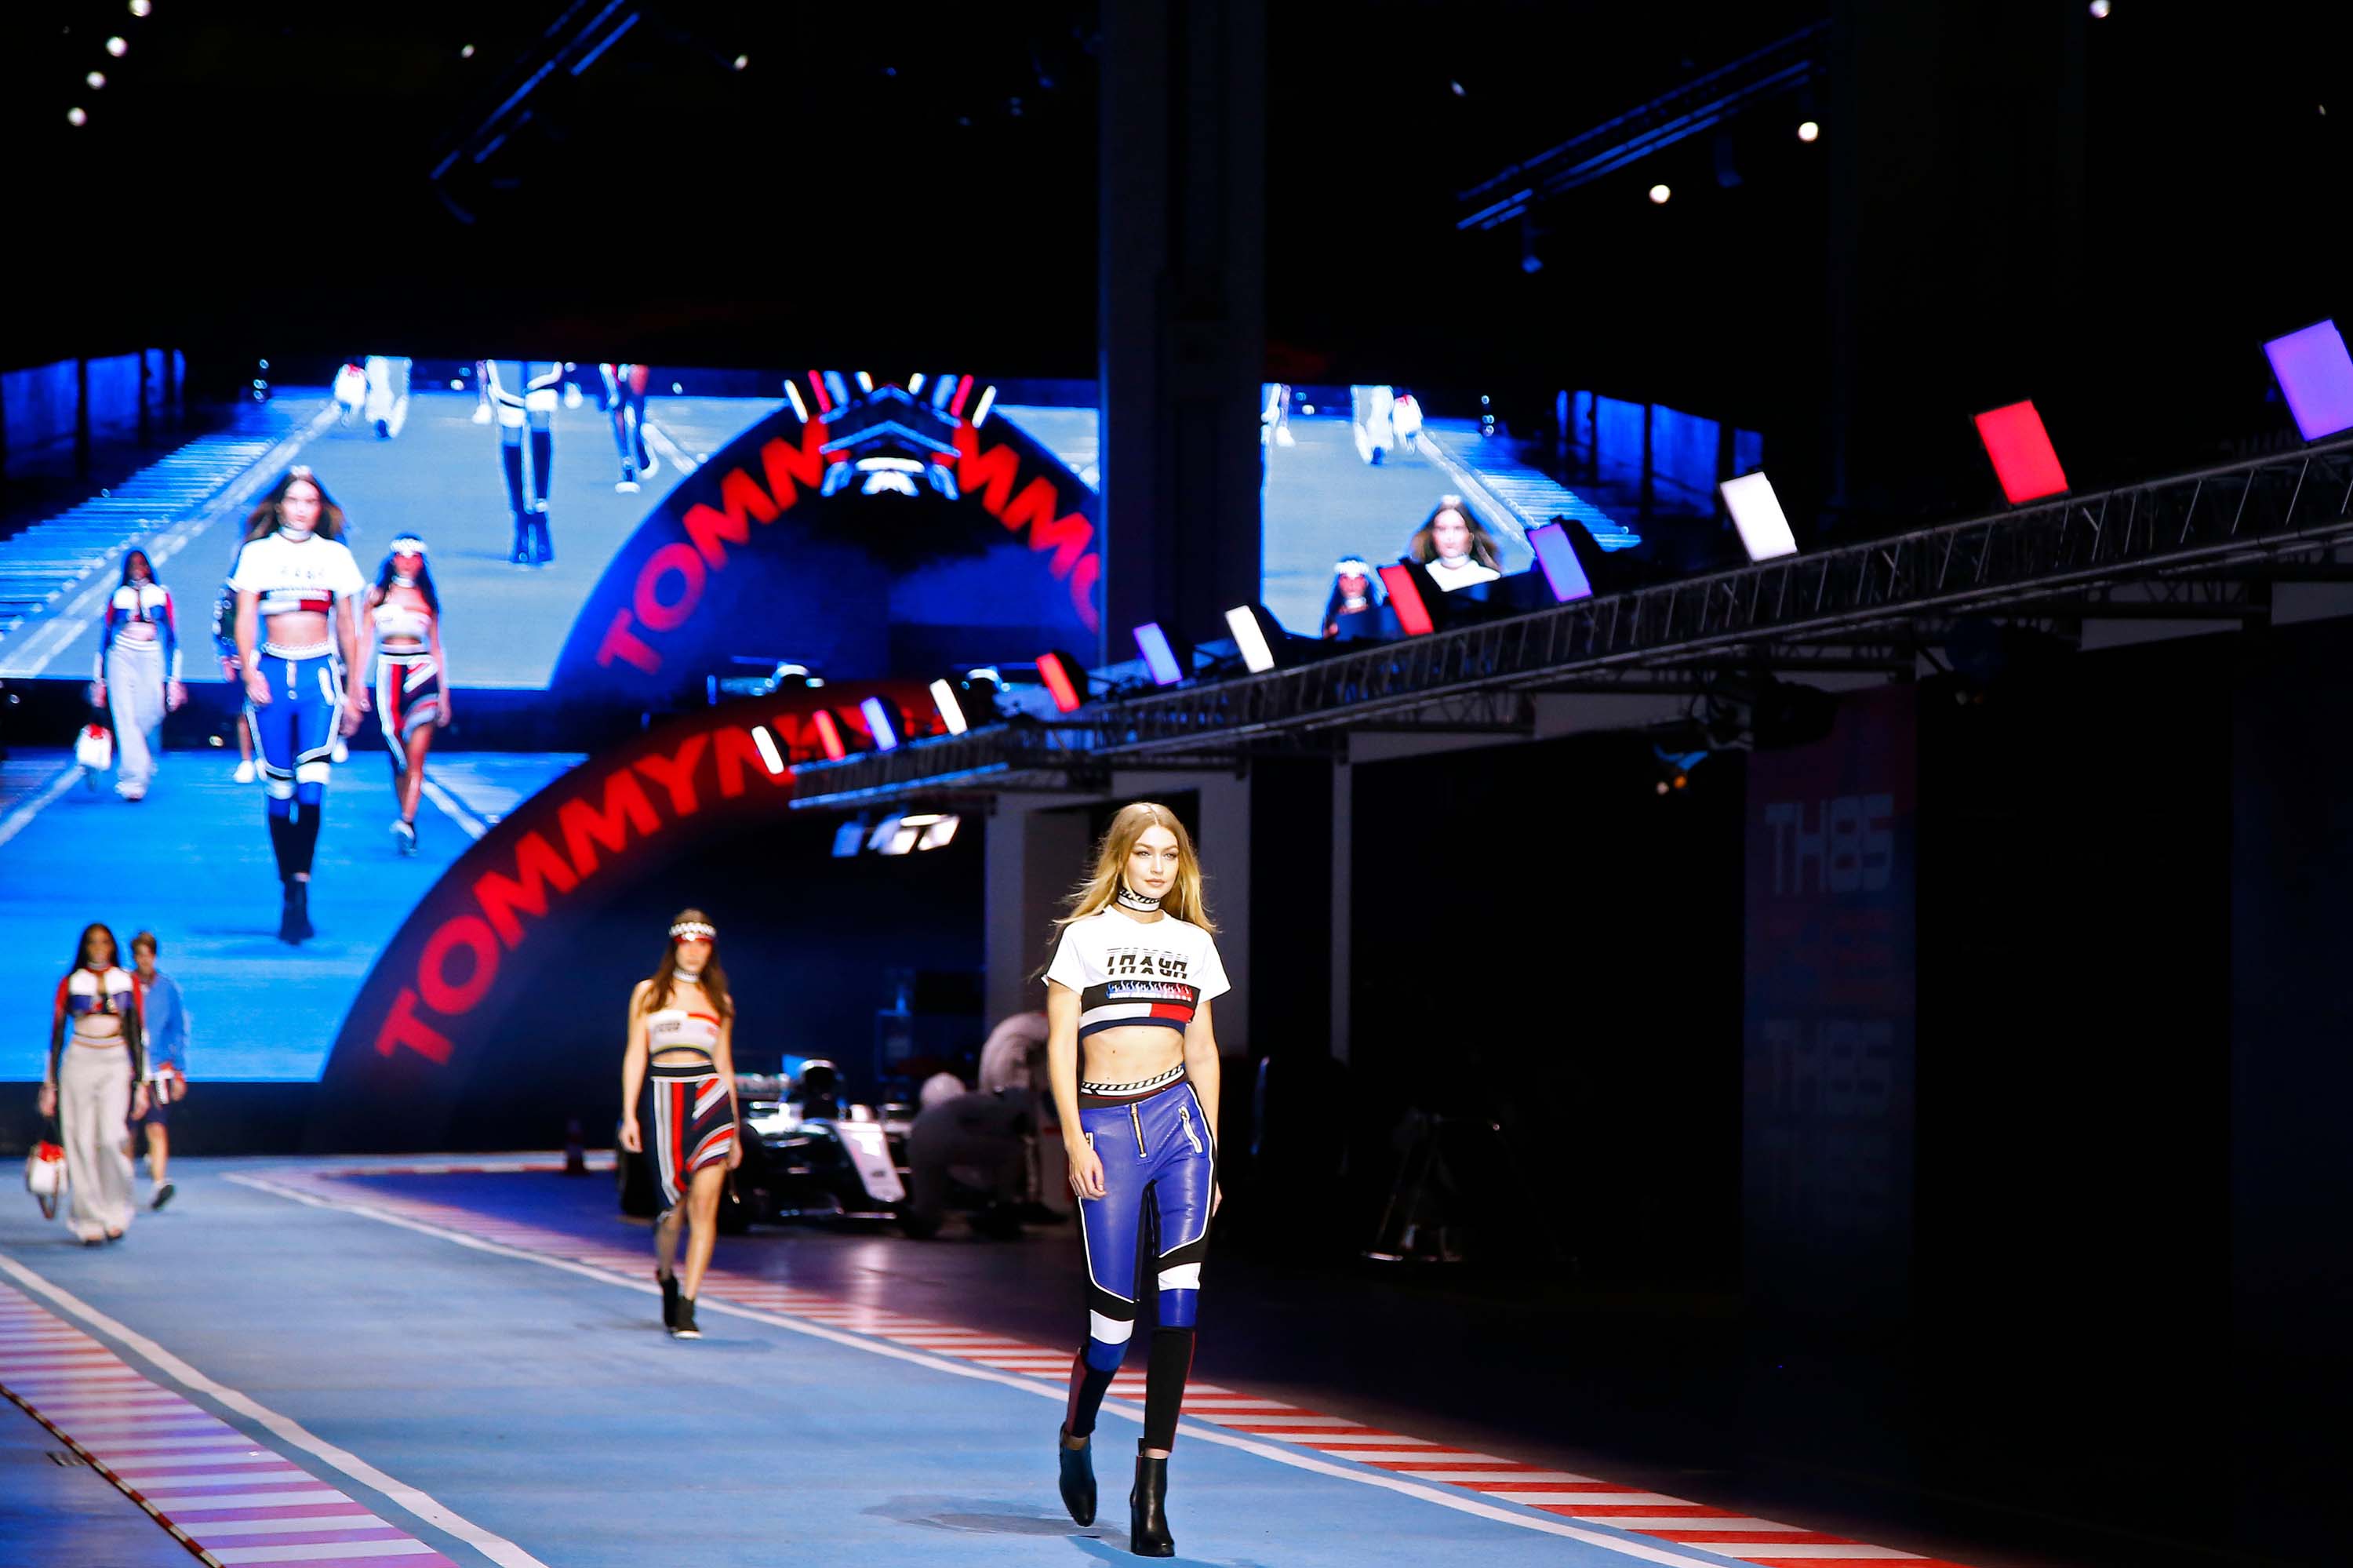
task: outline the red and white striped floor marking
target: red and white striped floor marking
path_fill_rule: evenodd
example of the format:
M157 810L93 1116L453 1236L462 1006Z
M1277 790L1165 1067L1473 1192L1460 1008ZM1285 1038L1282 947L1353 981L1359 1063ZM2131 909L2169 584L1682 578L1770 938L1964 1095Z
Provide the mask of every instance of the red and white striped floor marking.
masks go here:
M355 1561L385 1558L417 1568L458 1568L453 1561L270 1449L144 1375L103 1344L9 1286L0 1284L0 1393L28 1413L207 1564L271 1563L278 1568L346 1568Z
M1611 1482L1432 1442L1218 1385L1193 1382L1187 1390L1186 1418L1418 1481L1462 1489L1487 1499L1771 1568L1831 1568L1860 1562L1904 1563L1917 1568L1957 1568L1961 1565ZM915 1350L1060 1385L1068 1378L1072 1352L965 1326L924 1319L714 1267L705 1275L702 1298L777 1312ZM461 1207L371 1191L369 1206L516 1249L633 1276L649 1272L646 1251L586 1241L563 1231L489 1217ZM396 1164L355 1170L271 1171L270 1181L340 1200L332 1181L346 1175L428 1173L434 1167ZM1140 1405L1145 1393L1144 1373L1123 1371L1112 1383L1110 1395Z

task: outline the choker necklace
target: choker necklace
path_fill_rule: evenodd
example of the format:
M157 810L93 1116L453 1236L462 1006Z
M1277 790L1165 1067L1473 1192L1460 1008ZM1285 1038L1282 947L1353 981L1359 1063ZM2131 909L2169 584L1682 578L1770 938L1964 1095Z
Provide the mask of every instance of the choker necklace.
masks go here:
M291 542L300 543L307 541L312 537L316 530L298 530L281 524L278 530L279 535Z
M1122 881L1117 890L1116 900L1123 907L1141 913L1150 913L1160 910L1162 900L1155 897L1148 897L1135 893Z
M416 586L416 579L412 577L395 574L391 579L393 586L400 588L412 588Z
M699 983L701 976L703 971L700 969L690 970L682 967L674 967L672 975L675 979L692 983Z

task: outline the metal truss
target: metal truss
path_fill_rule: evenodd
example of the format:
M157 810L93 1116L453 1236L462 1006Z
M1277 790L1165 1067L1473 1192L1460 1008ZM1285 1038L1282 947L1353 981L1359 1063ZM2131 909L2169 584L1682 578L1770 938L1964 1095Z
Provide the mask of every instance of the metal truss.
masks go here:
M2327 549L2353 540L2353 437L2292 452L2086 495L2070 496L1863 543L1627 591L1395 642L1362 645L1293 668L1091 705L1057 725L1008 724L801 768L795 808L840 808L938 789L1029 788L1032 781L1143 766L1233 766L1247 751L1268 745L1299 748L1316 732L1406 722L1430 730L1520 722L1520 711L1476 705L1487 697L1550 690L1699 690L1712 672L1840 673L1907 670L1928 630L1962 614L2000 613L2021 620L2259 618L2268 578L2334 579Z
M1831 24L1815 23L1729 64L1700 75L1645 104L1506 168L1457 196L1466 212L1457 222L1458 230L1488 229L1524 215L1535 202L1556 196L1714 127L1758 102L1800 89L1820 77Z

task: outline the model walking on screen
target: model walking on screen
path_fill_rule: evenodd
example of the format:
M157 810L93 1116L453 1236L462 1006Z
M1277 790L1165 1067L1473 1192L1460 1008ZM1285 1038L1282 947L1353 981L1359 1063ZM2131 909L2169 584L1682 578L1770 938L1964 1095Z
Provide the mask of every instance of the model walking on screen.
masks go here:
M647 1147L638 1115L641 1091L650 1099L659 1204L654 1241L665 1326L676 1339L700 1338L694 1304L715 1243L718 1209L727 1173L741 1163L732 1042L733 1006L715 950L715 928L700 910L688 908L673 921L661 959L649 978L638 983L631 993L622 1077L623 1108L618 1139L625 1152L643 1153ZM681 1219L689 1231L682 1272L674 1268Z
M123 558L120 580L103 612L100 644L94 672L93 701L111 715L118 751L116 793L128 801L142 800L156 770L163 720L185 702L174 600L155 574L146 551L133 548Z
M280 939L295 945L315 935L308 915L308 894L332 755L339 736L354 732L368 705L364 687L344 677L358 657L355 608L367 586L343 538L344 516L306 466L290 470L252 512L229 583L237 594L236 638L250 719L262 757L270 839L283 890Z
M1215 1166L1219 1068L1209 1003L1229 989L1213 938L1198 859L1183 824L1164 806L1139 802L1122 809L1097 847L1092 871L1075 895L1048 970L1049 1068L1081 1216L1089 1281L1087 1334L1073 1364L1060 1449L1061 1497L1078 1523L1092 1523L1097 1502L1090 1442L1102 1400L1128 1348L1138 1309L1134 1291L1144 1248L1150 1247L1158 1306L1148 1362L1145 1425L1131 1497L1132 1549L1137 1555L1173 1556L1175 1549L1166 1517L1166 1467L1194 1352L1198 1299L1211 1218L1219 1202Z
M168 1176L170 1105L185 1097L189 1015L176 982L156 968L159 942L153 933L142 930L132 938L133 975L149 1102L143 1115L133 1114L132 1126L145 1128L153 1188L151 1208L161 1211L176 1192Z
M427 758L437 731L450 722L450 683L440 636L440 606L427 564L425 542L413 535L404 535L393 541L366 599L374 647L372 662L376 706L393 771L398 813L392 827L396 846L403 855L415 855L417 846L416 825Z

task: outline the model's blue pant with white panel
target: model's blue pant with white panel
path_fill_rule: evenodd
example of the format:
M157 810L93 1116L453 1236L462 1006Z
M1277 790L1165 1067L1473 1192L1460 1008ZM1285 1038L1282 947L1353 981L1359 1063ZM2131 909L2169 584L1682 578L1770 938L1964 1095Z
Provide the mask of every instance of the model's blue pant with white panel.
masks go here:
M1080 1220L1089 1275L1087 1338L1074 1363L1066 1428L1074 1437L1090 1432L1103 1393L1125 1355L1137 1314L1140 1275L1157 1287L1157 1324L1148 1373L1145 1446L1165 1450L1171 1443L1192 1354L1202 1265L1206 1255L1216 1181L1214 1139L1200 1099L1189 1080L1180 1076L1175 1083L1138 1097L1119 1099L1081 1094L1081 1128L1103 1164L1106 1197L1080 1199Z

